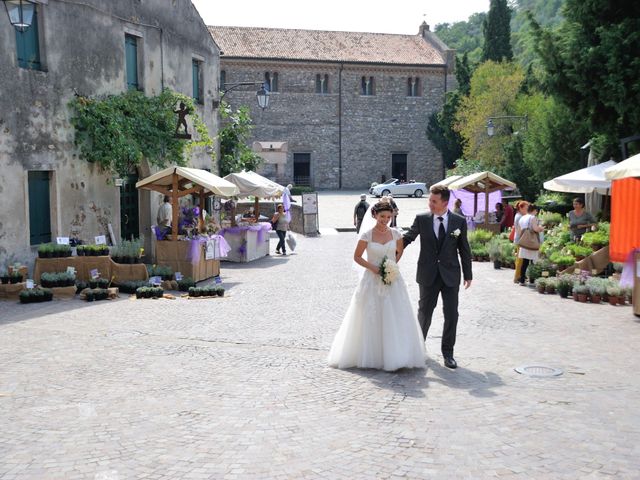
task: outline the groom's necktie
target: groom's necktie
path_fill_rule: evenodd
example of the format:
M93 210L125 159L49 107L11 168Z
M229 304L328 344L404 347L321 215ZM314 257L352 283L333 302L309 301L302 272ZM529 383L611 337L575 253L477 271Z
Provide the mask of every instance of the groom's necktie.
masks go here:
M444 217L440 216L436 218L440 221L440 223L438 231L438 249L439 251L442 247L446 234L444 226Z

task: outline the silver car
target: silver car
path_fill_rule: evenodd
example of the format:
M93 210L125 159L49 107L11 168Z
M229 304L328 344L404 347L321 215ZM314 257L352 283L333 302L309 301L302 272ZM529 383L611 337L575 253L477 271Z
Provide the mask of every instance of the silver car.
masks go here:
M392 178L386 182L376 185L370 189L370 194L379 197L391 194L395 196L398 195L404 195L417 197L421 197L428 192L426 184L421 182L401 182L397 179Z

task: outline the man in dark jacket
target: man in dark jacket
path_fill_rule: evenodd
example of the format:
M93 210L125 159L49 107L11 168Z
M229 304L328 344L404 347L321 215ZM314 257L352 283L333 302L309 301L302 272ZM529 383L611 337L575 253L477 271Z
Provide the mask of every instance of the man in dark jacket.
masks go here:
M356 227L356 231L358 234L365 214L370 205L366 201L366 194L360 195L360 201L356 205L354 211L354 226Z
M417 282L419 286L419 299L418 318L425 340L432 320L432 316L439 295L442 295L444 320L441 348L445 366L449 368L456 368L457 364L453 356L458 318L458 297L461 280L461 263L465 289L471 285L472 273L471 252L467 237L467 225L464 217L448 211L450 192L447 187L435 186L430 189L429 206L431 212L417 215L410 230L403 237L403 242L406 247L420 235L420 252L417 268Z

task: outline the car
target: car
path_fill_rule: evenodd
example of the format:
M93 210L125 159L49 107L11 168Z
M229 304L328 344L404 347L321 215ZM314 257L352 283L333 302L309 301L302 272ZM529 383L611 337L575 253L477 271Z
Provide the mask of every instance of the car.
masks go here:
M417 197L421 197L429 191L425 183L412 181L406 182L402 182L398 179L392 178L386 182L376 185L370 189L370 194L377 197L385 196L389 194L395 195L404 195Z

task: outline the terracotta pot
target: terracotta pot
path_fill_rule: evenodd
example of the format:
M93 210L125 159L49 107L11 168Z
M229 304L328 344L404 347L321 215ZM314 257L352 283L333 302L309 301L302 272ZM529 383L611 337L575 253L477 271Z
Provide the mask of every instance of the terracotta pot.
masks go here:
M575 297L578 299L576 300L583 303L587 302L587 294L577 294Z
M617 305L619 302L619 298L616 296L609 295L608 299L608 303L613 306Z
M591 295L590 299L591 301L591 303L597 304L601 303L601 295Z

